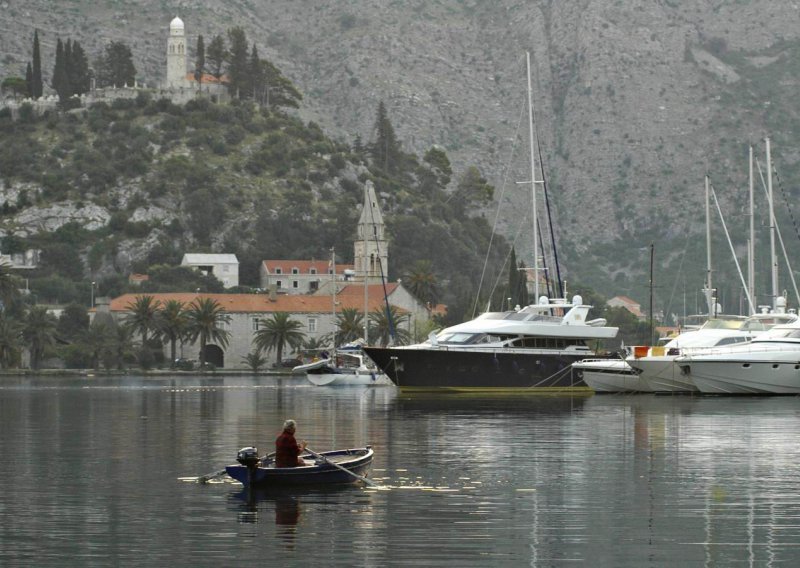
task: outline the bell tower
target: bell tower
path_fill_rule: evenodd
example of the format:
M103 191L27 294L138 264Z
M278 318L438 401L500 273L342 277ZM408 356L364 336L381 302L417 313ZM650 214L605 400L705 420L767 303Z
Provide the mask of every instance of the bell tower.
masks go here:
M170 23L167 50L167 67L166 88L178 88L186 86L186 41L184 23L177 15Z
M364 279L365 272L369 282L380 283L382 278L388 278L388 244L385 234L385 227L373 184L368 180L365 185L364 202L358 226L358 233L354 245L354 264L357 278Z

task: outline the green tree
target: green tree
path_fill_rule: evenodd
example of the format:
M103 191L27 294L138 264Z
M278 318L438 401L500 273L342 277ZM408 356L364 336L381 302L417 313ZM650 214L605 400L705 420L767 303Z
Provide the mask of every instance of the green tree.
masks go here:
M395 135L394 129L388 116L384 102L380 100L374 127L376 134L376 138L374 143L371 147L371 152L375 166L379 168L388 174L398 173L401 163L401 155L400 144Z
M0 311L5 311L13 306L20 295L19 291L22 285L22 280L16 275L12 273L10 265L4 262L0 262Z
M30 62L28 62L26 68L26 73L25 77L26 85L26 98L33 98L33 75L32 66Z
M63 340L70 341L80 338L89 328L90 321L86 306L76 303L71 303L66 306L63 311L58 320L57 329L58 337Z
M133 332L138 333L141 337L142 345L145 346L148 340L148 336L151 332L158 333L158 312L160 308L160 301L149 295L141 295L135 297L134 301L130 302L126 307L127 312L123 324Z
M419 260L410 268L403 280L403 285L420 301L430 308L436 305L440 294L438 284L433 271L431 260Z
M265 87L265 82L264 71L261 60L258 54L257 48L255 43L253 43L248 64L249 72L248 71L249 94L255 101L259 101L261 93L262 93Z
M452 175L452 169L450 161L445 151L437 147L433 147L428 150L423 159L435 176L438 187L444 188L450 183Z
M355 308L345 308L340 312L336 316L337 336L338 345L354 341L364 336L364 322L363 313Z
M25 95L28 89L28 85L25 78L19 77L6 77L0 85L0 89L4 93L11 92L15 99L20 95Z
M294 349L302 345L306 335L298 330L304 327L302 323L292 319L288 312L275 312L270 319L261 319L261 324L258 331L254 333L253 344L260 353L276 349L276 365L281 363L284 346L288 345Z
M89 92L91 85L91 73L87 55L78 41L72 41L71 52L68 61L69 80L72 95L81 95Z
M185 305L181 302L177 300L168 300L157 313L156 325L159 331L160 337L169 341L170 347L170 366L174 367L176 359L176 352L177 342L182 340L186 334L188 326L188 320L185 309Z
M123 367L125 361L132 358L137 345L133 337L133 331L129 328L123 325L115 325L110 330L107 347L104 353L104 363L107 368L115 367L120 371Z
M47 348L53 345L55 341L55 337L57 321L53 315L48 313L46 307L42 306L33 306L29 311L23 324L22 335L24 345L29 349L30 355L30 364L32 369L38 370L45 355Z
M494 189L482 175L479 169L474 166L470 166L464 172L459 180L456 191L461 200L467 205L474 205L483 206L489 203L493 197Z
M96 63L96 79L98 87L122 87L126 85L131 86L135 84L136 69L134 65L131 50L125 43L118 41L113 41L106 47L104 52Z
M99 369L101 361L106 358L109 347L109 339L113 331L105 324L95 320L85 331L81 341L89 358L89 363L93 369Z
M199 340L200 346L200 352L199 356L201 369L205 366L205 355L206 347L209 341L217 343L224 349L228 345L230 333L222 328L221 324L230 322L230 316L225 313L225 309L214 299L201 297L196 299L190 304L186 313L188 322L187 335L190 341L195 342Z
M386 308L374 311L369 314L370 333L370 337L373 342L378 342L381 346L385 346L393 342L395 344L406 344L410 338L409 332L401 327L401 324L405 324L408 318L407 314L400 314L398 310L395 306L389 306Z
M283 76L279 69L269 61L265 60L260 60L261 70L259 78L263 83L260 93L260 104L269 108L289 107L290 108L299 108L299 104L303 97L301 93L290 80Z
M16 364L19 360L19 352L22 346L22 328L21 324L12 318L8 317L5 313L0 313L0 368L8 368Z
M211 74L218 80L223 76L223 68L228 56L227 50L223 36L220 35L216 35L209 44L206 55L207 63Z
M35 30L33 44L32 67L32 95L34 99L40 98L43 94L43 83L41 65L40 44L38 34L38 30Z
M266 363L266 358L258 351L254 352L251 352L242 358L242 361L254 372L258 372Z
M202 81L206 66L206 55L203 35L198 35L196 50L195 68L194 77L198 84L198 90L201 90Z
M246 35L244 31L241 27L237 26L228 30L228 40L230 45L227 71L229 80L228 88L232 97L238 98L247 96L249 92L248 85L248 73L249 69L248 60L248 49Z
M52 88L57 92L60 102L66 100L71 94L71 89L67 64L68 60L62 40L58 37L54 65L51 83Z

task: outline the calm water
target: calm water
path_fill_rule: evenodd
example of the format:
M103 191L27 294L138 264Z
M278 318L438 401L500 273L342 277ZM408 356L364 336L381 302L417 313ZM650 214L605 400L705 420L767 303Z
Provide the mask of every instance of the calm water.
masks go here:
M235 565L440 566L795 566L800 564L800 398L725 398L611 395L586 398L406 396L389 387L339 389L308 386L296 379L179 377L171 379L117 378L0 379L0 566L231 566ZM376 450L373 478L390 489L372 490L353 487L330 491L300 491L261 495L249 503L235 483L199 485L178 479L213 472L232 462L239 447L257 445L265 454L286 417L297 419L299 433L315 451L372 444Z

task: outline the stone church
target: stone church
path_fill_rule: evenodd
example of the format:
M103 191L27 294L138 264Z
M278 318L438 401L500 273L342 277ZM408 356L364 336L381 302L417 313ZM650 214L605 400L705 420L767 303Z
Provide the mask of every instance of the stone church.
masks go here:
M199 94L204 95L218 102L228 99L225 76L218 78L208 73L203 73L198 82L194 72L187 72L188 46L185 25L182 19L177 16L169 23L169 33L167 41L167 54L166 77L161 86L162 94L166 95L176 103L185 103Z

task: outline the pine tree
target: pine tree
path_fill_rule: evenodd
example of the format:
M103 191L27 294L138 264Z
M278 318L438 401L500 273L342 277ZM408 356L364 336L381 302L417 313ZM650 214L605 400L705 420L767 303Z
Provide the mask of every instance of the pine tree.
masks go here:
M223 72L222 70L228 55L224 39L221 35L217 35L212 40L208 47L207 54L207 61L208 67L212 75L218 80L222 77Z
M248 82L253 99L257 101L263 101L266 88L264 77L265 73L263 63L259 56L255 43L253 43L250 56L249 65Z
M246 34L242 28L237 26L228 30L228 38L230 46L228 69L229 83L228 87L231 96L240 98L248 95L248 54Z
M96 64L97 72L97 83L99 87L113 86L114 87L133 86L135 82L136 69L133 63L131 50L127 45L122 42L115 41L106 46L104 54L98 60Z
M302 99L302 95L292 83L286 78L281 73L272 63L267 60L260 60L262 73L261 78L263 82L263 91L266 96L265 100L265 104L270 107L284 107L299 108L299 103Z
M38 35L38 30L35 30L33 45L32 77L32 94L34 99L40 98L43 94L43 83L41 69L40 45Z
M197 40L196 55L195 68L194 77L198 84L198 90L200 90L202 80L206 65L206 58L204 40L203 36L199 35Z

